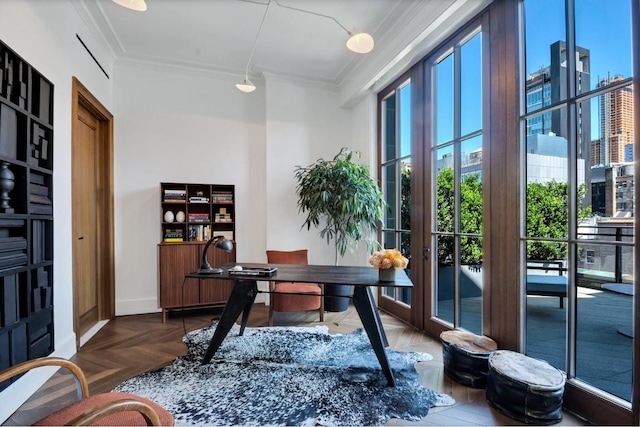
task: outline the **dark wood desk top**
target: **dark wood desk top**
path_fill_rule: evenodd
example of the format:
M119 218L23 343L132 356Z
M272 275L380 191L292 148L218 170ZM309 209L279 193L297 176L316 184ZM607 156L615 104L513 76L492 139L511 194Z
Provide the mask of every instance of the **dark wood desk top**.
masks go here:
M400 269L396 271L396 279L392 282L379 282L378 277L378 270L371 267L355 266L296 265L288 264L229 263L219 267L223 269L223 274L198 274L194 271L186 276L190 278L209 279L243 279L263 281L273 280L309 283L338 284L361 286L394 287L414 287L405 270ZM268 277L230 275L228 269L236 265L255 268L275 267L278 269L275 275Z

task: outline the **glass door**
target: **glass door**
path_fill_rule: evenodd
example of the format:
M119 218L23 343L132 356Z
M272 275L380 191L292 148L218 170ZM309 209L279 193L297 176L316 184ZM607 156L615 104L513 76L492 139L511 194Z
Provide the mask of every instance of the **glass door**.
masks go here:
M585 407L585 396L596 396L609 403L600 407L631 409L634 332L633 297L635 286L634 224L635 212L634 117L633 90L631 1L627 0L603 3L591 0L525 0L523 4L526 74L523 78L524 113L521 117L523 168L521 186L523 195L522 266L525 294L525 351L528 355L545 360L567 373L569 388L582 391L569 393L566 404Z
M387 207L384 213L381 237L381 243L384 249L396 249L409 259L409 265L405 271L411 277L411 189L412 177L411 144L412 140L411 125L412 112L411 105L411 96L412 86L410 80L405 77L400 79L398 84L392 85L389 91L382 96L379 107L381 111L381 143L380 147L381 167L381 185ZM412 288L394 288L390 287L381 289L379 306L405 320L410 321L412 301Z
M460 327L478 334L482 334L483 276L483 189L482 180L483 158L483 109L482 105L483 77L482 68L483 48L481 27L476 27L425 60L428 68L426 87L431 91L432 107L430 117L427 121L429 147L426 151L432 171L429 180L427 201L431 217L428 244L431 255L428 259L432 276L431 305L431 317L447 327Z

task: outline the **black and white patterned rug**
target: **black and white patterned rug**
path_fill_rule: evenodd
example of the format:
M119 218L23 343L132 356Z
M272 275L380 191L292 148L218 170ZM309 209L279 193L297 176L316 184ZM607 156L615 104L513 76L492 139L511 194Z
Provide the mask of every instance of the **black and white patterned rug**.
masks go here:
M427 415L430 407L450 405L455 402L451 397L420 386L417 381L418 375L414 365L418 362L433 359L428 353L386 351L397 382L397 387L389 387L365 333L361 328L347 335L329 335L326 327L302 328L271 327L267 328L247 328L243 336L238 336L239 326L235 325L209 364L201 366L201 361L216 326L190 332L183 338L189 350L186 355L176 358L169 366L131 378L114 389L144 396L156 402L171 412L179 425L381 425L393 417L408 420L418 420Z

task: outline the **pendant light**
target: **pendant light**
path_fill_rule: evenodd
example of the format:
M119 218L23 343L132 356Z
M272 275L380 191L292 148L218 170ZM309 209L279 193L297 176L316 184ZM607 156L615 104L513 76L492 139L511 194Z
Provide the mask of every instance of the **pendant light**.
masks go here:
M363 54L368 53L374 48L374 39L370 34L363 32L354 34L345 27L334 17L298 8L281 4L276 0L276 4L280 7L296 11L326 18L333 20L338 25L350 36L346 43L348 49L354 52Z
M353 35L347 31L351 36L346 43L347 48L354 52L363 54L368 53L373 49L374 45L374 41L373 37L369 34L364 32Z
M145 2L145 0L111 0L114 2L119 5L132 10L139 11L145 11L147 10L147 6Z
M236 88L245 93L250 93L256 90L256 86L249 80L248 75L248 71L256 46L259 36L263 27L264 22L268 12L271 1L269 0L267 4L257 33L255 38L245 70L245 74L243 82L235 84Z

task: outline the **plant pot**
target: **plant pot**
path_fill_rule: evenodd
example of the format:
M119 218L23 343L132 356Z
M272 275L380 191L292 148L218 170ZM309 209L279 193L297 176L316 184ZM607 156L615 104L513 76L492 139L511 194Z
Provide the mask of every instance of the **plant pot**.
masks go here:
M394 268L389 268L387 269L379 269L379 281L384 282L390 282L395 281L396 273L396 269Z
M334 312L342 312L348 309L353 286L349 285L331 284L324 284L324 307L325 311Z

